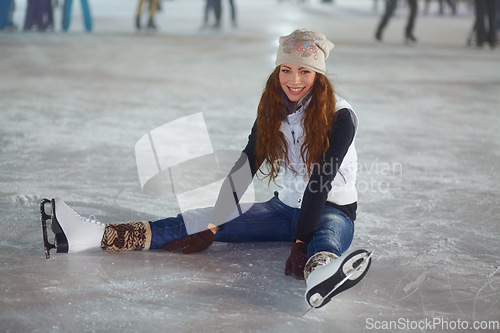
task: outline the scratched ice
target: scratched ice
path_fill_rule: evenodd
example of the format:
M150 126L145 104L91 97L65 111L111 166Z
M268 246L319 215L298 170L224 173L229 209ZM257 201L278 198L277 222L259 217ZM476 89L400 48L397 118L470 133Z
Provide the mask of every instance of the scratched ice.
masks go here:
M419 15L417 22L418 45L409 48L402 43L406 9L402 6L389 26L382 45L373 42L373 32L381 13L374 14L371 1L338 0L332 4L245 0L238 1L238 29L230 28L228 5L225 1L222 31L200 30L203 13L201 0L165 1L157 19L159 34L137 33L132 28L136 1L91 1L96 31L84 34L77 4L70 33L35 33L0 33L0 295L0 332L172 331L177 332L257 331L262 332L362 332L391 321L415 325L426 320L483 324L500 320L500 244L500 175L500 71L498 50L469 48L465 44L473 22L472 14L462 3L457 16ZM43 253L38 206L43 197L62 197L84 216L92 214L104 222L150 220L175 214L180 210L174 197L153 197L142 193L134 155L134 144L152 129L189 115L202 112L214 151L243 149L250 131L265 80L272 69L277 38L303 26L326 33L336 43L327 67L338 92L353 105L361 122L356 144L359 156L359 210L353 246L374 250L372 268L358 286L335 297L327 307L302 316L307 307L303 298L304 284L282 274L290 244L215 244L205 252L188 256L158 252L55 254L47 261ZM256 200L265 200L273 194L266 181L255 181ZM22 25L26 1L17 1L16 24ZM437 1L430 10L437 11Z

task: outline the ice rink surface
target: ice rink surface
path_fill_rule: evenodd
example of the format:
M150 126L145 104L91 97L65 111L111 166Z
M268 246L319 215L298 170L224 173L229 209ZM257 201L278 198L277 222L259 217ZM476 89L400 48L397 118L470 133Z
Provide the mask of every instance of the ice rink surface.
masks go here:
M94 32L83 33L79 1L75 0L72 26L68 34L60 31L60 8L56 12L56 31L49 33L26 32L0 33L0 284L0 332L239 332L490 331L500 320L500 51L466 46L473 21L472 13L462 4L457 16L437 16L435 3L429 15L418 15L415 34L419 41L415 46L405 46L402 39L407 9L401 7L387 28L383 43L376 43L372 37L382 9L374 13L372 0L346 0L327 5L313 0L303 5L293 1L238 0L238 29L230 28L227 2L223 1L224 21L221 31L200 30L204 6L201 0L163 1L163 11L157 15L158 33L136 33L133 24L136 0L90 0L94 18ZM307 306L303 298L304 283L282 274L291 244L277 243L241 244L215 244L201 254L187 255L158 252L53 254L50 260L44 258L38 208L41 198L62 197L82 216L94 215L103 222L152 220L178 213L175 197L157 198L142 194L134 154L134 144L150 130L176 119L202 111L214 149L242 150L249 135L265 80L272 71L278 37L303 26L326 34L336 45L327 62L329 74L339 94L352 104L361 121L357 137L359 208L353 247L374 250L372 267L360 284L334 298L327 306L303 316ZM265 180L256 184L257 199L265 200L273 194ZM22 25L26 1L17 1L16 24Z

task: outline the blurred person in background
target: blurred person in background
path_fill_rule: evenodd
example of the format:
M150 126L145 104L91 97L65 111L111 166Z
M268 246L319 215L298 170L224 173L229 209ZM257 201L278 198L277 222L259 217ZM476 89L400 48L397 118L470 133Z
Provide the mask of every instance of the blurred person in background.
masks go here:
M418 42L413 33L414 28L417 14L418 10L417 0L408 0L408 2L410 9L406 26L404 36L406 45ZM385 11L377 28L376 31L375 37L377 41L382 41L384 29L385 29L396 9L398 0L386 0Z
M203 22L202 29L210 27L209 24L210 17L210 13L212 12L215 20L215 22L211 27L216 29L220 28L221 14L221 0L206 0L204 12L204 20Z
M475 0L475 21L474 28L476 35L476 47L483 47L484 43L488 43L492 49L496 47L497 37L497 7L497 0Z
M154 30L158 29L157 28L156 23L155 25L154 19L156 12L159 8L159 0L147 0L148 4L148 14L147 29ZM146 0L139 0L139 1L136 14L136 18L135 22L137 30L141 30L142 26L141 27L141 22L142 10Z
M0 31L12 31L17 30L17 26L13 23L13 13L15 9L15 1L13 0L0 0Z

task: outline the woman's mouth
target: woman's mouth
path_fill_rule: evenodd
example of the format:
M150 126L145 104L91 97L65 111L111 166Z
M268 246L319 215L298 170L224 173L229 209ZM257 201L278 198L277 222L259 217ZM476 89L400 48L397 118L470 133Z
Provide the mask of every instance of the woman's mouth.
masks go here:
M303 91L304 87L289 87L288 85L288 89L292 92L291 93L295 94L299 94Z

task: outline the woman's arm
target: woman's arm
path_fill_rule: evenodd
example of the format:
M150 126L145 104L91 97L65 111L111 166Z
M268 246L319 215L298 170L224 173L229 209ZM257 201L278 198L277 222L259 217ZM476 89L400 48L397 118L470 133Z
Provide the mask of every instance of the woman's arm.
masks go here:
M215 206L214 212L209 220L210 224L209 227L212 231L222 229L222 225L230 220L230 217L239 205L239 201L250 184L258 169L256 162L255 149L257 130L257 125L255 121L250 135L249 135L247 144L240 157L235 164L224 181L218 196ZM214 227L215 225L219 226L216 230Z
M325 156L325 162L315 165L304 194L294 240L299 240L308 243L318 225L328 194L332 187L331 184L354 138L355 132L355 125L349 109L340 109L333 125L333 131L329 137L329 144Z

